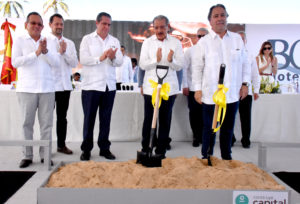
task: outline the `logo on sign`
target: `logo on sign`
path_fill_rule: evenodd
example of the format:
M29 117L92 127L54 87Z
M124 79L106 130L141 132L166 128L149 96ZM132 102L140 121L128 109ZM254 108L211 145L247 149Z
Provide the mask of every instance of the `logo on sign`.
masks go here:
M289 52L287 52L289 47L289 43L284 40L280 39L270 39L269 41L272 45L273 48L274 46L274 55L280 55L285 59L285 63L278 69L285 69L294 68L293 71L298 73L299 75L300 67L300 66L297 65L294 58L294 52L297 45L300 41L300 40L298 40L292 44L292 45ZM276 48L276 43L281 43L283 46L283 50L279 51ZM292 63L293 67L288 66Z
M295 54L296 47L299 46L300 39L291 44L290 48L288 43L287 41L280 39L269 39L268 41L271 43L274 50L273 52L274 56L281 56L283 59L283 63L278 63L278 69L280 70L284 70L289 71L284 74L285 73L280 73L276 75L277 80L281 82L285 81L288 82L292 81L292 82L299 79L300 69L300 65L296 63L295 56L294 52ZM280 49L277 47L282 47L282 49L278 50ZM281 45L282 46L277 46L277 45Z
M237 196L235 200L235 203L238 204L248 204L249 203L249 199L248 198L245 194L241 194Z

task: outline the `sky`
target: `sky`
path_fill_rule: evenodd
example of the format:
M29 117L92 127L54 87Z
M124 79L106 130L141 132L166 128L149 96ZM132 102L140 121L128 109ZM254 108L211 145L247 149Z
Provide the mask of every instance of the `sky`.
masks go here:
M228 23L255 24L300 24L300 0L221 0L217 1L213 0L152 0L148 1L134 0L109 0L104 1L100 0L63 0L69 7L69 17L59 8L60 13L67 19L94 20L99 12L105 11L111 14L113 20L134 21L151 21L157 15L162 14L168 17L170 21L187 22L202 22L208 24L207 15L210 7L218 3L224 4L229 15ZM43 9L43 5L46 0L26 0L29 2L18 1L23 5L25 17L30 11L37 11L42 14ZM49 10L48 13L44 17L48 19L53 10Z

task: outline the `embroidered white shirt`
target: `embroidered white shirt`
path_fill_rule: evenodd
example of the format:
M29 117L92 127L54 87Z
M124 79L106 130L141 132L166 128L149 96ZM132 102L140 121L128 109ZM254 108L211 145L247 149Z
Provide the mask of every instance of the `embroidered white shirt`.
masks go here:
M72 73L72 68L75 68L78 64L77 52L76 51L75 44L70 40L62 36L62 37L63 38L59 39L57 37L52 34L47 37L55 42L56 50L56 52L60 60L60 66L54 68L52 71L54 77L55 85L55 91L73 90L72 85L71 77ZM61 55L59 52L60 45L58 44L62 41L66 42L67 46L65 53Z
M224 85L229 89L226 95L227 103L232 103L238 101L240 97L239 95L242 84L244 82L250 83L251 73L250 63L247 59L247 55L245 52L245 47L240 35L229 31L228 30L222 39L213 31L208 34L199 40L192 55L192 83L195 91L202 90L202 101L206 104L214 104L213 99L213 94L218 88L219 74L220 66L223 62L226 66L224 80Z
M152 95L153 90L149 81L151 79L156 82L158 82L158 78L156 72L156 65L162 65L169 66L169 70L167 75L163 81L163 83L169 83L171 88L169 95L176 95L179 91L178 81L177 77L176 72L183 68L183 53L182 46L179 40L174 37L167 35L166 39L162 41L157 39L156 35L154 35L144 41L142 46L139 65L141 69L145 70L145 73L143 85L143 90L144 94L148 95ZM157 55L156 55L158 48L162 48L162 57L161 61L157 64ZM171 49L174 51L173 59L171 64L167 59L169 53Z
M107 85L109 90L116 90L116 75L115 66L121 66L123 60L123 56L120 50L120 44L118 39L108 34L104 41L95 31L83 37L80 47L80 62L83 66L82 73L82 81L81 86L82 90L90 90L105 91ZM112 60L108 58L101 62L100 61L100 57L104 52L110 48L114 49L118 48L115 58Z
M52 74L52 67L59 66L59 59L56 53L55 49L55 45L54 41L47 39L47 47L48 51L45 55L41 53L38 57L35 52L38 49L40 40L45 38L42 35L38 41L36 41L29 36L28 32L26 35L15 38L12 48L12 64L18 71L18 78L16 90L17 92L38 93L47 93L55 91L54 82L54 78Z

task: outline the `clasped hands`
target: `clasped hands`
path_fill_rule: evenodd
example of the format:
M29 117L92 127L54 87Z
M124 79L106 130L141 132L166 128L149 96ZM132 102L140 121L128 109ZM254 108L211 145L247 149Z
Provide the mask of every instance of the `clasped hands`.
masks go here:
M48 52L47 46L47 42L46 38L43 39L39 41L39 46L37 50L36 51L36 55L39 56L41 54L47 54Z
M65 41L63 40L58 44L60 45L59 50L59 52L61 55L65 53L66 51L67 45Z
M157 57L157 62L160 62L162 58L162 48L158 48L157 51L156 55ZM170 62L171 63L173 59L174 52L171 48L170 50L167 58L168 62Z
M107 58L110 58L108 59L113 60L115 58L117 50L119 49L117 48L115 49L111 48L105 51L104 52L100 57L100 60L101 62Z

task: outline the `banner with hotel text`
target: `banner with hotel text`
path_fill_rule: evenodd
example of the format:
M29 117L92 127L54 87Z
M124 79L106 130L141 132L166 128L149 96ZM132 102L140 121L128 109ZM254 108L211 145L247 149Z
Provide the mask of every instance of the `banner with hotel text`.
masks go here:
M278 71L275 77L275 80L280 82L282 93L297 93L297 85L299 93L299 86L300 78L299 80L300 68L300 24L246 24L245 30L247 35L247 47L249 51L253 56L257 56L259 52L261 46L264 41L270 41L272 45L274 54L278 60Z

